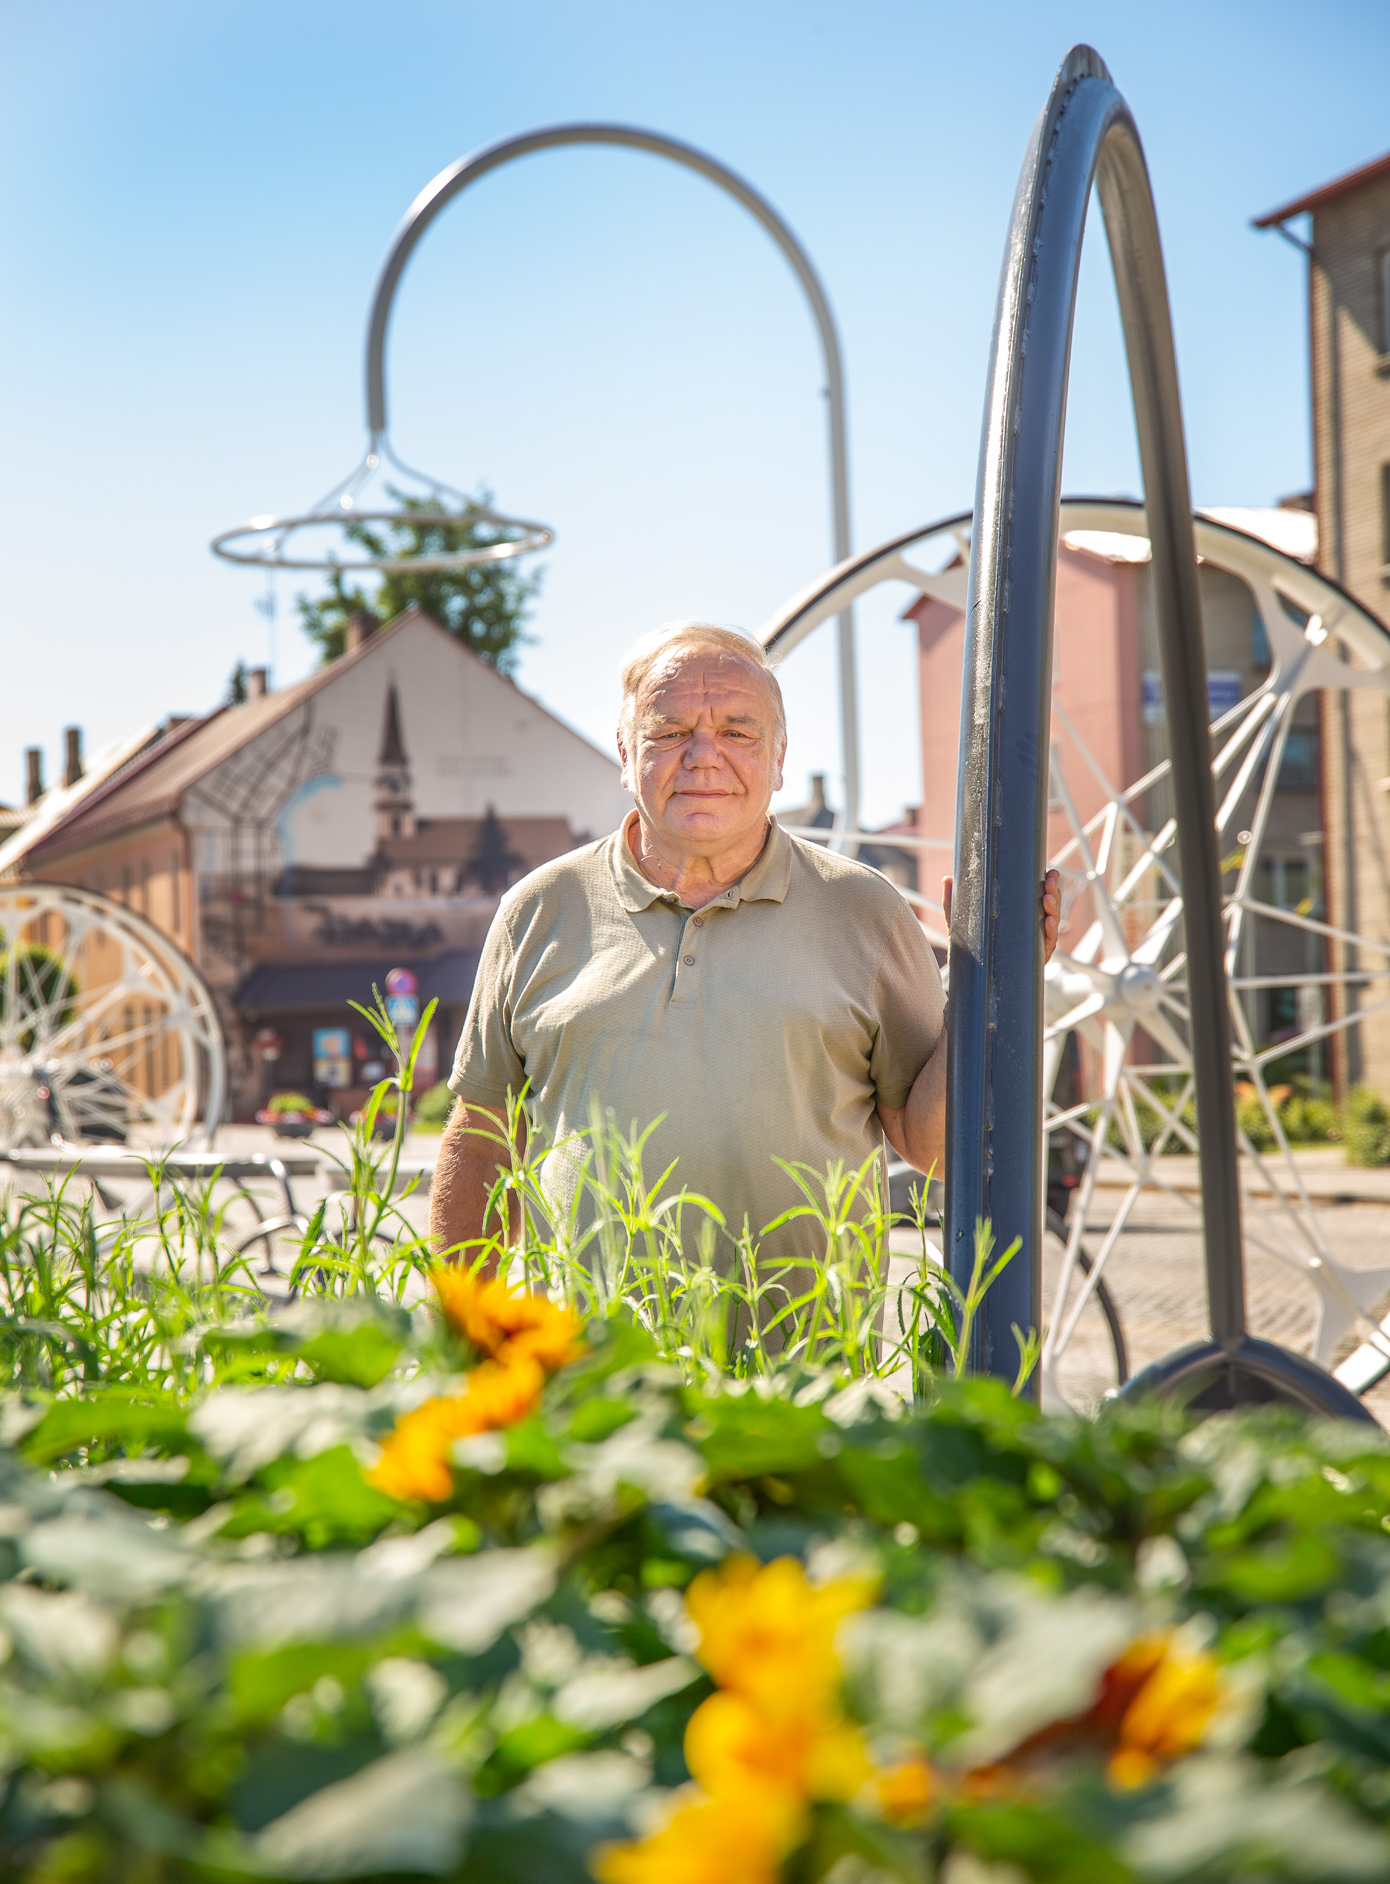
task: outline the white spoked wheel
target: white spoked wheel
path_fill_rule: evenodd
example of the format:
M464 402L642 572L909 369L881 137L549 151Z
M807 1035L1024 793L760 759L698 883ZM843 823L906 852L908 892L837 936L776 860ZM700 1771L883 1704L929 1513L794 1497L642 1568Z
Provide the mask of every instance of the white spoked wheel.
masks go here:
M0 1151L59 1143L115 1143L160 1150L214 1130L222 1115L226 1082L226 1050L211 993L193 965L154 926L103 895L55 884L34 883L0 889Z
M1123 1239L1157 1197L1200 1223L1193 1186L1174 1182L1171 1155L1196 1151L1182 946L1182 903L1172 818L1154 819L1169 769L1165 759L1128 784L1109 780L1061 704L1054 697L1052 806L1067 833L1049 860L1063 876L1064 939L1047 971L1044 1058L1050 1205L1044 1252L1044 1337L1041 1365L1043 1404L1088 1408L1125 1377L1124 1289L1106 1274ZM1245 1243L1310 1285L1306 1347L1325 1366L1358 1325L1365 1339L1334 1371L1353 1391L1364 1392L1390 1370L1390 1330L1378 1327L1373 1312L1390 1290L1390 1268L1353 1268L1337 1259L1285 1132L1273 1069L1293 1055L1322 1055L1390 998L1390 945L1332 927L1322 918L1313 856L1289 860L1287 832L1277 832L1276 793L1291 761L1299 762L1311 695L1350 688L1390 692L1390 633L1341 590L1298 561L1239 530L1199 516L1194 523L1199 557L1245 583L1267 644L1269 672L1213 720L1213 764L1227 901L1227 956L1236 1076L1247 1087L1240 1157L1260 1185L1244 1192ZM963 612L967 577L963 564L935 574L914 564L935 538L964 540L970 518L946 520L845 563L793 599L763 632L768 651L779 658L856 596L887 580L907 583ZM1063 502L1060 533L1129 545L1125 561L1145 559L1143 507L1123 503ZM893 835L879 841L932 853L947 868L949 832L935 838ZM934 941L944 940L935 898L912 894ZM1276 996L1284 1011L1273 1029L1269 1004Z

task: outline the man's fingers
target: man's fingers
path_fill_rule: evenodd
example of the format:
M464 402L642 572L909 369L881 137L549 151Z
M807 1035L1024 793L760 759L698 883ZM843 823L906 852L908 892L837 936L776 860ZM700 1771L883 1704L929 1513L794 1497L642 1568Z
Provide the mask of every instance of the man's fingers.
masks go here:
M951 924L953 891L953 876L947 875L941 879L942 903L945 927L949 930Z
M1060 872L1051 868L1046 874L1041 885L1041 910L1044 956L1045 964L1055 951L1058 936L1061 904L1060 885Z

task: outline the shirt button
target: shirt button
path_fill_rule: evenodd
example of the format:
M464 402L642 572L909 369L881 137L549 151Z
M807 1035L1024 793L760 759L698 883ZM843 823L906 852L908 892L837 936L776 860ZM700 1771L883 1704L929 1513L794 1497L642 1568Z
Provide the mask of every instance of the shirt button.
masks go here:
M686 955L683 959L685 966L693 966L695 963L695 959L693 955Z
M693 919L693 926L698 928L703 926L703 918L699 916L695 916Z

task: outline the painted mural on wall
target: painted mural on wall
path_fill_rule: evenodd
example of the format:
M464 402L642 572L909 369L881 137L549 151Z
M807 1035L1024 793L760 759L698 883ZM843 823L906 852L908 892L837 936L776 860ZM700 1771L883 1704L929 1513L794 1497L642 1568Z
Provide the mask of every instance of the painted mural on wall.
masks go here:
M626 805L614 763L423 619L410 645L401 626L390 662L380 657L344 671L199 779L184 796L183 815L193 848L203 959L216 980L267 961L408 956L479 944L502 893L529 870L614 826ZM468 664L466 700L460 698L455 672L460 659Z

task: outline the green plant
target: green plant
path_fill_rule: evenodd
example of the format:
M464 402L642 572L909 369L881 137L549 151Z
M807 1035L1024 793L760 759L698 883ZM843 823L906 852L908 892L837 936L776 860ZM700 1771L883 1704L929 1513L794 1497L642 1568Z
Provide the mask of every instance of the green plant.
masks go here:
M275 1115L298 1114L314 1116L318 1109L312 1099L299 1092L282 1092L274 1095L270 1100L266 1110Z
M19 1046L27 1054L66 1024L72 1015L75 999L80 991L71 968L60 955L41 943L25 943L12 950L0 947L0 1023L9 1019L11 998L16 1001L18 1015L43 1020L40 1026L27 1026L19 1033Z
M1342 1110L1341 1133L1346 1160L1351 1164L1372 1167L1390 1164L1390 1108L1380 1096L1367 1087L1357 1086L1349 1093Z
M514 560L502 560L448 569L417 571L399 567L383 575L375 594L347 582L339 569L330 576L328 593L318 598L296 598L304 632L320 647L324 661L335 659L344 652L348 619L362 610L387 621L415 604L501 672L511 674L515 669L529 607L540 588L542 572L523 574ZM407 521L379 527L358 523L346 525L345 536L375 557L400 559L487 547L502 540L502 532L482 514L456 525L410 521L410 514L439 508L435 499L413 499L388 485L388 494L407 514ZM484 510L491 504L491 493L482 489L476 502Z
M416 1107L414 1122L417 1128L433 1131L443 1129L447 1124L455 1103L455 1095L446 1082L439 1082L422 1095Z
M295 1263L296 1306L271 1315L205 1194L165 1179L150 1217L110 1224L63 1186L0 1210L0 1516L0 1870L24 1884L446 1877L460 1884L866 1883L993 1874L1051 1884L1353 1884L1390 1875L1384 1590L1390 1577L1390 1457L1378 1436L1266 1409L1194 1426L1173 1406L1113 1403L1094 1421L1049 1419L998 1383L965 1377L973 1319L1004 1254L981 1225L968 1287L941 1274L918 1196L919 1271L891 1302L878 1280L885 1230L870 1171L787 1166L808 1260L774 1265L706 1199L666 1198L642 1168L648 1140L598 1115L577 1147L585 1178L570 1220L542 1223L538 1142L516 1100L499 1131L493 1233L469 1249L570 1297L583 1323L579 1353L556 1348L516 1402L445 1442L443 1481L419 1499L383 1490L377 1460L434 1401L458 1407L554 1310L527 1314L456 1272L435 1313L422 1289L430 1258L396 1196L405 1119L423 1028L403 1042L377 998L363 1013L396 1059L341 1156L345 1202L318 1210ZM374 1121L388 1096L400 1100L391 1146L373 1144ZM1018 1330L1022 1378L1037 1337Z

